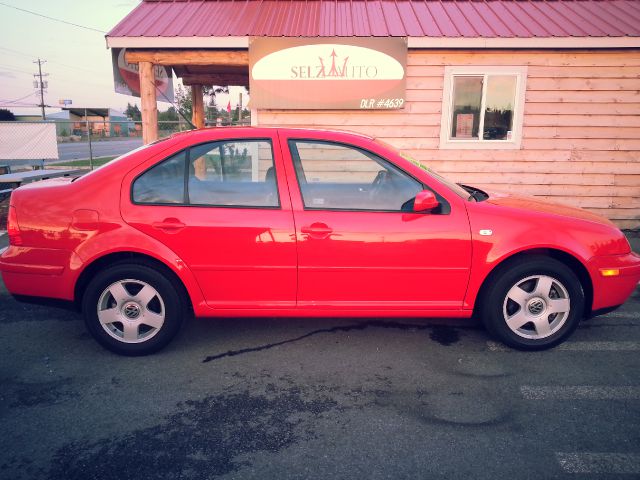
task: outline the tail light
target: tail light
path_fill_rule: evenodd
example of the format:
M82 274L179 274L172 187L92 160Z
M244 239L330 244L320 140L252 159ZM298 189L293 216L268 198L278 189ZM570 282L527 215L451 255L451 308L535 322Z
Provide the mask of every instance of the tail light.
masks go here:
M23 243L18 223L16 210L14 206L9 206L9 209L7 221L7 232L9 239L10 245L17 246L21 246Z

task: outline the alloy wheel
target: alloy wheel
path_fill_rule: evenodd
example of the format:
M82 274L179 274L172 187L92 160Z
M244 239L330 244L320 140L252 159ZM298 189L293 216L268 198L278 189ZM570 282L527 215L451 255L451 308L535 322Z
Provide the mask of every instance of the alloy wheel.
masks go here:
M140 343L148 340L156 335L163 326L165 319L165 306L162 298L156 289L144 281L132 279L124 279L115 282L108 286L100 295L97 306L97 312L99 323L110 336L121 342L128 343Z
M521 337L529 339L540 339L548 337L560 330L569 316L571 307L569 294L566 288L559 280L547 275L533 275L520 280L508 290L503 305L503 317L510 330Z

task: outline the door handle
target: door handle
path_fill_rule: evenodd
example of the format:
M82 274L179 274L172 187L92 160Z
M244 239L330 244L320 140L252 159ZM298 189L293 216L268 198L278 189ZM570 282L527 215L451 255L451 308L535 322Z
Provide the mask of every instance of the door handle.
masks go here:
M167 233L176 233L184 228L186 225L177 219L175 218L167 218L162 221L158 222L153 222L151 225L153 228L164 231Z
M301 233L306 234L314 238L321 239L326 238L334 231L324 223L317 222L308 226L304 226L300 228Z

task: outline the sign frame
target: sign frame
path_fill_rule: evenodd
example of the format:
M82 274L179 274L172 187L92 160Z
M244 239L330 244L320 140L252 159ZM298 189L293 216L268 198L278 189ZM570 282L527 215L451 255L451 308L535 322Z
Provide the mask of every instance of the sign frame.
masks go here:
M386 110L403 108L406 100L407 37L342 37L294 38L251 37L249 45L249 59L251 107L259 109L318 110Z

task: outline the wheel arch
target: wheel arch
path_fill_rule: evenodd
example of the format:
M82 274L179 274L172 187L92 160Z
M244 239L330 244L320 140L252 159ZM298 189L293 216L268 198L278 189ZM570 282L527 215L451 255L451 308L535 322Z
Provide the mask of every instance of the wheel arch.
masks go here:
M84 268L80 274L74 286L74 302L77 308L81 310L82 299L88 285L91 280L100 270L120 261L129 261L147 264L160 271L168 277L180 290L187 302L188 307L192 312L194 309L193 301L183 281L175 271L165 263L150 255L131 251L118 251L109 253L95 259Z
M567 252L562 250L551 248L536 248L517 252L502 259L494 265L483 281L477 293L473 311L475 316L479 314L479 309L485 295L486 288L500 272L516 260L529 256L545 256L558 261L571 269L578 278L583 289L585 299L584 312L585 317L589 317L592 311L593 299L593 283L590 275L585 265L579 259Z

